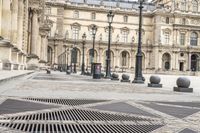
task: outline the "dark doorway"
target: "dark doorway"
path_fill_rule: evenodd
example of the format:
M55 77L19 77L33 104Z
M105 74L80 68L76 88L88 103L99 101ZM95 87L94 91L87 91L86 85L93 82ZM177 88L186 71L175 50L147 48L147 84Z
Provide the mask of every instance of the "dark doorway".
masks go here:
M184 71L184 63L182 62L180 62L179 67L179 71Z
M196 56L195 54L191 56L191 71L197 71L197 57L198 59L197 54Z

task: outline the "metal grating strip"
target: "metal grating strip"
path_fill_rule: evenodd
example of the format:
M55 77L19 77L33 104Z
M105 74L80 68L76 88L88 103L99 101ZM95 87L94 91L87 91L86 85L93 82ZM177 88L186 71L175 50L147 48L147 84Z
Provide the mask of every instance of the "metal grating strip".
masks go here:
M116 114L112 114L108 113L95 111L91 110L75 109L69 109L67 110L61 110L49 112L24 115L21 116L7 117L7 120L13 120L11 121L17 120L34 121L42 120L45 121L51 120L58 121L153 121L150 119L146 118L142 118L134 116L128 116ZM43 114L43 118L42 116ZM47 117L44 117L45 116Z
M13 124L5 123L0 123L5 127L7 127L16 130L18 130L33 133L68 133L66 132L73 133L134 133L148 133L159 128L163 126L164 125L131 125L113 124L71 124L53 123L49 124L45 123L46 124L34 123L11 123Z
M90 104L94 103L105 102L109 100L94 100L78 99L54 99L38 98L25 98L25 99L33 101L37 101L41 102L52 103L62 105L78 106L79 105Z

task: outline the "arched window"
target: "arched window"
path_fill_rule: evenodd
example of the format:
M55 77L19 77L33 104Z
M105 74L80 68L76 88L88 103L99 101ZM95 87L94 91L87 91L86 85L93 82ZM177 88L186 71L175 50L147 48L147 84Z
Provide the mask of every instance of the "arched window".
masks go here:
M164 70L169 70L170 68L171 57L169 53L165 53L164 55L163 53L162 61L162 65Z
M198 12L198 1L197 0L193 0L192 3L192 9L193 7L192 11L194 12Z
M197 41L198 43L197 39L198 41L198 37L197 33L193 32L194 33L191 33L190 41L190 45L193 46L197 46Z
M194 53L191 57L191 71L197 71L198 65L197 67L198 62L197 58L199 57L195 54Z
M120 66L123 67L129 67L129 63L130 57L129 53L127 51L123 51L122 53L121 51L120 58Z
M169 24L169 17L166 17L166 24Z
M187 10L186 9L186 0L181 0L181 4L179 5L181 5L180 9L183 11Z

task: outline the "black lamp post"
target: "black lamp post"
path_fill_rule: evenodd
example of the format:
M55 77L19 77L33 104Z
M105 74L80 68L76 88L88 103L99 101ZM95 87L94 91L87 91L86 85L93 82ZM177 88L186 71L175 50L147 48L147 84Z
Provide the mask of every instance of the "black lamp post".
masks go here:
M108 41L108 48L107 52L106 67L106 78L110 78L111 76L111 72L110 68L111 70L110 65L111 60L110 57L110 52L111 38L111 27L112 29L111 25L113 21L114 15L111 10L110 10L107 16L109 25L108 29L109 27L109 31L108 36L109 34Z
M95 42L95 38L97 30L97 29L96 25L93 25L92 28L93 44L92 53L91 66L91 75L93 72L93 68L94 58L94 54Z
M82 70L81 75L84 75L85 73L85 43L86 39L86 35L85 32L82 36L82 42L83 46L82 49L83 53L82 58Z
M135 77L133 81L133 83L144 83L142 72L142 52L141 48L142 40L142 30L141 32L142 28L142 14L143 4L144 0L139 0L140 5L139 8L140 9L139 16L139 33L138 44L138 48L136 57L135 72Z

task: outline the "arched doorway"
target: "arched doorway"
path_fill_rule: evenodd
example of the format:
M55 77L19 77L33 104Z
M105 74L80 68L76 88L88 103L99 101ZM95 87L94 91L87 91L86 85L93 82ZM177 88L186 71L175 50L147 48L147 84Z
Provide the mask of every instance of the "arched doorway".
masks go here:
M122 68L128 68L129 66L129 62L130 64L129 59L130 61L130 56L128 52L127 51L123 51L120 56L120 64Z
M53 50L50 46L48 46L47 53L47 59L48 65L52 65L53 61L52 63Z
M165 53L164 55L163 53L162 60L162 66L163 70L167 70L166 71L170 70L171 66L171 62L170 64L171 60L171 57L169 53Z
M110 60L111 60L110 64L111 68L114 68L114 55L113 51L110 51ZM103 65L104 63L104 68L106 68L107 63L106 65L107 57L107 49L104 53L104 60Z
M191 71L197 71L198 69L198 56L195 54L194 53L191 57Z
M90 67L92 59L92 52L93 50L91 48L89 51L88 49L87 58L87 66ZM94 63L97 62L97 52L98 51L94 50L94 60L93 58Z

